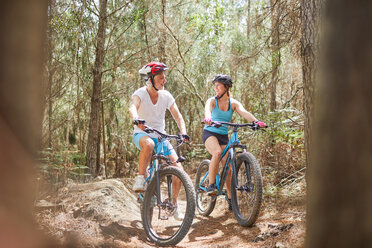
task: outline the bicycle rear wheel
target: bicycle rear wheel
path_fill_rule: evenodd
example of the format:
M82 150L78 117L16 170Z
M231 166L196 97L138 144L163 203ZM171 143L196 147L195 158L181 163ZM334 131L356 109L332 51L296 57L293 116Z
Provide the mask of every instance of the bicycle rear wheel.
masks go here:
M216 197L214 196L208 196L206 191L205 190L209 184L209 179L206 175L207 171L208 173L210 160L203 160L198 167L196 174L195 184L196 198L196 205L199 213L204 216L209 216L212 212L214 209L216 202Z
M159 171L160 185L160 204L157 204L157 200L159 196L156 187L156 175L151 181L145 193L142 211L142 220L145 232L150 239L156 244L160 246L166 246L175 245L183 239L189 230L195 214L195 194L190 177L184 171L174 167L167 167ZM175 204L173 200L175 196L175 180L179 180L181 184L177 199L177 204ZM175 211L178 211L184 215L184 219L179 221L174 218Z
M258 216L260 209L262 198L262 178L260 168L258 163L254 156L247 152L241 154L237 157L236 164L236 178L233 176L231 191L232 203L233 212L235 217L240 225L245 226L252 226L255 222Z

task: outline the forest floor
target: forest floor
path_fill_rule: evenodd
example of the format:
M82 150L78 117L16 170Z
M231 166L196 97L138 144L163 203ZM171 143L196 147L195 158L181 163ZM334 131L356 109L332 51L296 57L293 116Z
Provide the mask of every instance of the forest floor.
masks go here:
M56 239L65 244L74 243L76 247L156 247L147 239L142 226L139 207L136 194L130 190L134 179L110 179L81 184L70 182L53 194L45 195L36 205L36 215L40 228ZM247 228L241 227L236 221L232 212L228 211L226 202L223 197L217 199L216 207L210 216L206 217L199 215L197 211L192 225L188 234L176 247L298 247L304 247L305 233L305 194L306 190L305 181L302 180L293 184L286 185L274 194L264 194L263 202L259 216L253 227ZM196 174L190 172L191 176Z

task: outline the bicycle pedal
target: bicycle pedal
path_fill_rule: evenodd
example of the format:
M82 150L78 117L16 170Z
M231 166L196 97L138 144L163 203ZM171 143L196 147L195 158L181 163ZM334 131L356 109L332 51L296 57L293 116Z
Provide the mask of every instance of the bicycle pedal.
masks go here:
M214 193L208 193L208 196L216 197L218 192Z
M160 219L163 220L168 220L169 219L168 216L160 216Z

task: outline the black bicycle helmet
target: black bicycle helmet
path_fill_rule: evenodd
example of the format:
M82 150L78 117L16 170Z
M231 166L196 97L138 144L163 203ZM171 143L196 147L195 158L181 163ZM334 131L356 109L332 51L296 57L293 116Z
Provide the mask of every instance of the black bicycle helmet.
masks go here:
M232 87L233 83L231 78L227 75L222 74L218 74L214 79L212 82L212 83L219 82L223 84L229 86L227 87Z
M217 100L221 98L221 97L227 93L228 97L229 95L229 88L232 87L233 83L231 78L227 75L222 74L218 74L214 79L212 82L214 84L215 82L219 82L227 86L227 88L223 94L219 96L215 96L215 97Z

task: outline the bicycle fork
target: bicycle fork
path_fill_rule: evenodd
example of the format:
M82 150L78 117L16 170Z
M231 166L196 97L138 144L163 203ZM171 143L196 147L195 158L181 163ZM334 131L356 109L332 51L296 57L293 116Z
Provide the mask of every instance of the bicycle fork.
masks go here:
M173 192L172 175L168 175L166 179L167 180L168 198L164 200L162 199L160 185L161 184L160 179L160 171L159 164L158 160L155 160L155 166L156 170L155 170L156 190L156 202L159 209L158 216L159 219L163 220L167 220L168 218L169 213L173 212L174 210L174 206L172 201L173 199ZM165 214L162 214L162 210L165 211Z
M160 185L160 179L159 166L159 162L156 158L155 163L155 176L156 184L157 200L157 205L159 206L161 203Z

